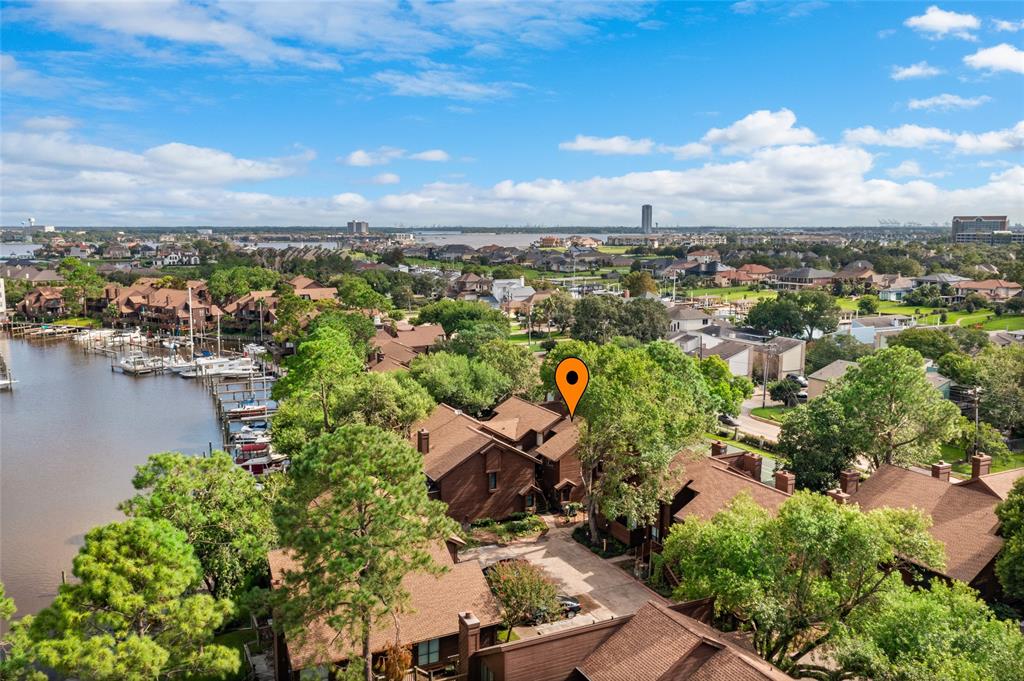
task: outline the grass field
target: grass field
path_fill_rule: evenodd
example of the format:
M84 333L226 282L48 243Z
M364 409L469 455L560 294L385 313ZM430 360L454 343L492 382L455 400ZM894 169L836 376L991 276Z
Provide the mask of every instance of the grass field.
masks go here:
M991 316L982 325L983 329L991 331L1007 330L1011 331L1024 329L1024 315L1004 315L999 317Z
M954 444L943 444L939 455L928 461L922 462L922 467L927 467L940 460L953 464L953 474L963 478L969 478L971 473L971 465L963 448ZM1011 452L1009 457L993 458L991 469L992 473L1024 467L1024 451Z
M793 408L782 406L772 406L770 407L758 407L751 410L751 414L756 416L774 421L780 423L784 422L786 416Z
M59 325L76 326L86 328L100 328L102 324L100 320L83 317L71 317L58 320L52 323Z

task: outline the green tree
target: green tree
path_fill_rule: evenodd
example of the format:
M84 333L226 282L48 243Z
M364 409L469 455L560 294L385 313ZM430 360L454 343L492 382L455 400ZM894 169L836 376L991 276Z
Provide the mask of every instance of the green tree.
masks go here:
M609 296L586 295L576 301L573 313L573 323L571 329L571 336L575 339L587 342L602 344L609 342L614 336L620 335L620 320L624 304L622 299Z
M346 332L332 326L323 326L314 330L306 340L300 344L296 352L287 362L288 373L275 383L272 394L276 401L304 392L314 397L322 415L324 430L330 430L332 426L331 417L333 388L342 381L362 371L364 364L353 348Z
M479 350L477 354L478 359L485 364L495 368L508 380L507 392L511 395L525 395L533 393L540 384L538 361L527 345L497 339L485 343Z
M670 320L667 309L660 301L646 298L637 298L628 300L622 307L618 319L617 334L634 338L643 343L664 338L668 331L670 324Z
M743 401L751 397L754 391L753 383L746 376L733 376L726 362L717 356L713 355L700 361L700 369L708 389L713 409L718 414L738 415Z
M864 295L859 298L857 302L857 307L860 314L867 315L872 315L877 314L879 307L879 301L877 296L871 295Z
M1013 681L1024 677L1024 640L1013 622L999 621L974 590L962 583L953 581L950 585L936 579L928 589L893 588L880 593L877 606L861 609L850 617L831 647L845 678L869 678L878 681L899 681L915 679L984 679L994 681Z
M937 364L940 374L960 385L969 387L976 386L978 379L976 366L973 358L966 354L959 352L948 352L938 359Z
M976 380L982 389L980 397L980 407L982 418L994 425L1017 432L1024 430L1024 346L1012 345L1003 348L991 345L975 357Z
M508 326L508 318L499 310L494 309L482 302L446 299L429 304L420 309L417 319L415 324L423 324L427 323L440 324L448 337L457 331L468 328L479 322L492 322L496 324Z
M830 392L826 393L805 405L801 405L787 415L780 434L778 449L784 460L786 468L795 474L798 485L802 488L822 492L838 487L840 473L854 465L858 452L856 446L845 434L845 415L843 406Z
M513 626L532 623L538 619L544 620L546 616L551 617L560 611L556 585L544 572L540 567L525 560L511 560L497 563L491 567L486 576L491 588L502 607L502 621L509 634L506 640L510 640Z
M663 548L665 562L681 580L673 595L678 599L714 597L715 615L720 622L735 621L748 635L758 655L794 676L801 677L803 658L827 643L851 617L874 608L879 594L901 586L899 570L914 563L942 567L942 547L927 533L928 519L917 509L883 509L861 512L857 507L840 505L825 496L800 491L781 505L775 517L744 493L708 521L692 516L673 526Z
M1001 533L1006 541L996 564L996 573L1006 594L1017 599L1024 599L1024 478L1018 478L1004 501L997 506L996 512L1001 524Z
M301 337L304 328L316 308L316 304L312 301L298 297L291 289L280 291L275 309L276 319L273 328L273 338L279 343L295 342Z
M975 429L975 424L969 418L962 418L960 426L960 433L955 443L966 453L964 454L968 457L974 454L975 440L975 433L977 429L977 443L979 452L990 455L997 461L1007 461L1012 454L1000 431L984 421L979 421L979 427Z
M772 400L782 402L788 407L792 407L796 405L798 401L798 395L804 389L794 380L787 378L771 383L768 387L769 394Z
M545 299L541 300L536 307L534 314L538 315L549 328L553 326L563 334L573 325L575 302L570 294L559 288Z
M895 336L888 339L887 346L892 347L904 347L913 349L926 358L936 360L949 353L959 351L959 347L951 335L941 329L927 328L911 328L903 331Z
M338 282L337 286L340 299L343 305L351 309L388 311L391 307L390 302L387 296L376 291L367 283L366 279L356 275L343 275Z
M376 328L372 319L361 312L347 312L339 310L328 310L317 316L310 326L312 330L322 327L329 327L342 330L347 334L349 341L359 356L365 358L369 356L370 346L376 334Z
M210 293L214 299L221 302L244 295L254 290L265 290L274 289L281 280L280 274L272 270L260 267L238 266L217 269L208 277L208 286Z
M240 657L230 648L212 643L213 633L229 619L234 608L229 600L218 600L209 595L194 593L203 571L186 540L185 534L164 520L137 518L92 529L72 564L76 582L62 585L54 602L34 617L26 618L18 627L25 627L24 644L30 646L27 655L35 663L54 670L61 676L103 681L166 679L189 675L223 676L239 672Z
M840 309L834 297L826 291L815 289L805 289L795 294L795 298L801 310L801 320L805 337L809 339L814 337L819 333L823 335L834 332L838 327Z
M844 407L844 438L870 461L875 468L883 464L901 465L934 460L939 454L941 445L952 440L959 430L959 409L942 395L926 378L921 355L911 348L897 346L883 349L862 359L841 378L827 388Z
M334 423L363 423L407 435L412 424L426 417L435 405L429 394L407 371L382 373L370 372L359 374L335 387L337 392L334 403Z
M766 334L793 337L801 335L803 328L803 316L799 305L793 298L781 296L776 299L761 299L749 312L745 321L748 325Z
M708 391L694 359L687 357L675 344L659 341L633 349L623 349L615 345L588 348L583 357L590 371L590 380L576 412L582 419L579 452L588 499L591 539L597 541L596 519L598 510L608 518L626 517L627 524L642 526L652 523L661 501L665 501L675 492L670 464L681 448L694 441L710 426L714 416Z
M132 483L141 492L118 507L130 517L166 520L184 533L201 565L206 587L215 598L234 597L264 571L267 551L274 546L275 534L268 501L255 477L235 464L228 454L219 451L208 457L187 456L177 452L167 452L151 455L146 463L138 467Z
M507 322L498 323L486 321L481 321L456 331L452 337L441 344L441 349L458 354L469 356L476 356L483 345L494 340L506 340L509 335L509 328Z
M430 394L435 400L472 414L478 414L494 405L509 394L511 382L499 369L480 360L443 351L418 356L410 365L410 373Z
M443 568L433 560L432 551L458 528L445 515L445 504L429 499L422 468L422 456L397 435L366 425L346 425L313 441L293 463L290 472L292 484L285 489L280 510L275 514L283 544L299 569L287 572L276 604L285 629L301 639L311 623L322 620L353 643L353 659L362 658L365 681L373 680L370 633L383 618L401 611L409 600L401 582L408 572L440 572Z
M74 257L63 258L57 267L58 271L64 278L64 287L62 295L66 309L69 315L74 316L84 313L87 300L98 298L102 295L106 282L97 272L94 267Z
M859 342L854 336L846 334L835 334L837 335L826 336L812 341L808 344L806 352L806 371L809 375L837 360L855 361L871 353L873 349L870 345Z
M621 283L623 288L629 292L632 297L639 297L646 293L657 293L658 290L657 285L652 276L649 272L641 270L627 273L622 279Z
M525 276L525 270L521 265L511 264L495 266L491 273L492 278L497 279L516 279Z

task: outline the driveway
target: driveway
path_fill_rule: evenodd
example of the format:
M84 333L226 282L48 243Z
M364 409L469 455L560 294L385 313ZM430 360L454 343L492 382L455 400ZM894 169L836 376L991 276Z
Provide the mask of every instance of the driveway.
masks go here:
M762 396L758 391L754 396L744 402L741 406L741 412L737 419L740 423L739 430L749 435L757 436L777 443L781 429L778 424L764 422L753 418L750 413L752 409L762 406ZM768 399L766 405L771 406L782 404Z
M558 584L559 593L579 598L583 611L575 617L533 627L518 627L514 630L521 638L620 616L632 614L648 601L669 602L632 577L631 573L596 555L571 538L572 526L552 526L547 535L531 541L519 542L506 546L487 545L466 551L461 556L462 560L477 559L483 568L505 558L520 558L537 565ZM554 523L550 518L546 518L550 526ZM615 561L628 560L625 556Z

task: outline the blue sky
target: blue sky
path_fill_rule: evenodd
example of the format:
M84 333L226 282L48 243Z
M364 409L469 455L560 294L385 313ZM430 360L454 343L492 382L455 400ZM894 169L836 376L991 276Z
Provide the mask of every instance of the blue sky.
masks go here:
M2 223L16 224L27 217L54 224L340 224L357 217L379 225L634 225L641 203L651 202L661 224L820 225L875 224L879 218L945 223L952 214L983 212L1024 220L1024 16L1019 3L738 2L734 3L413 2L392 3L177 3L3 2L2 6Z

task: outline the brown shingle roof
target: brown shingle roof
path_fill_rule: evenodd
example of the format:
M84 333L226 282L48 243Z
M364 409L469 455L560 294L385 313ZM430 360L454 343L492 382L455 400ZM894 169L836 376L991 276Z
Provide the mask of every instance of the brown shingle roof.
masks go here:
M439 404L427 418L414 426L409 440L415 447L417 443L418 431L425 428L429 434L429 451L423 456L424 471L431 480L438 481L464 461L490 444L498 444L531 460L536 461L534 457L500 441L482 429L483 424L475 419L445 404Z
M704 681L749 681L790 679L783 672L727 640L721 633L695 620L656 603L648 602L625 625L606 640L577 667L589 681L675 681L685 679L700 679Z
M407 574L401 582L409 597L408 610L397 616L397 632L401 638L400 643L406 646L458 633L458 615L470 611L484 627L500 623L500 611L477 561L455 563L444 544L438 544L431 551L435 562L450 569L441 575L417 572ZM293 670L347 660L358 646L321 619L307 625L303 640L287 640L289 656ZM379 652L396 638L396 627L394 618L384 616L371 633L370 643L372 651ZM299 566L286 550L274 550L268 556L273 584L279 585L286 571L295 571Z
M535 449L534 453L552 461L557 461L567 454L575 452L579 438L579 428L573 421L566 419L554 426L555 434Z
M680 522L691 515L707 521L723 509L738 495L743 492L748 493L756 503L773 513L790 495L775 488L764 484L736 471L732 470L723 462L706 457L694 461L690 453L682 452L677 457L673 465L682 464L681 482L697 495L673 515L674 520Z
M482 423L485 429L496 433L511 440L516 441L528 434L531 430L537 432L544 433L562 419L561 415L545 408L513 396L494 407L495 416L491 419Z
M942 542L946 549L946 567L942 574L970 583L977 576L1002 548L1003 540L995 534L999 524L994 512L998 499L991 495L962 485L952 484L927 475L884 464L851 496L851 501L859 504L862 509L869 510L882 507L905 508L917 508L932 518L933 524L929 531L934 538Z
M958 483L959 486L989 493L1001 500L1005 500L1017 479L1024 477L1024 468L1019 468L985 475Z
M838 359L821 368L808 376L808 378L826 381L841 377L845 374L850 367L858 365L856 362L846 360Z

